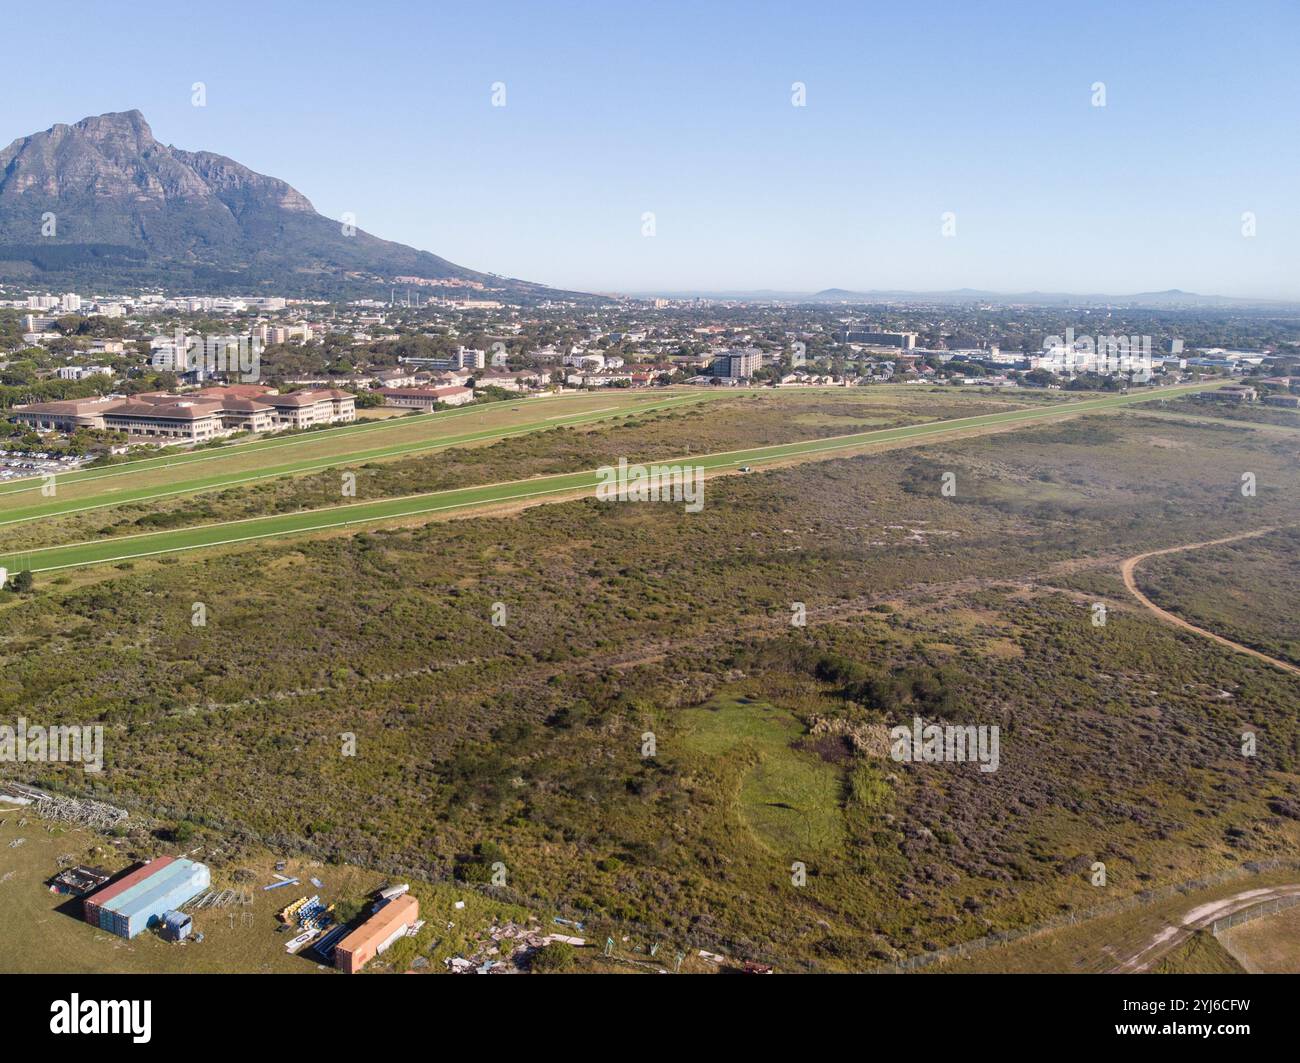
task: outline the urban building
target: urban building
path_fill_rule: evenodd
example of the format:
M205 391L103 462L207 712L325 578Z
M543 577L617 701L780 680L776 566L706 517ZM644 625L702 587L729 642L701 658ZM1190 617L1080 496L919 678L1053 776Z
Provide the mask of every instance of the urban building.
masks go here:
M1255 401L1257 397L1256 389L1247 385L1229 384L1216 389L1197 393L1197 398L1208 399L1219 402L1238 403L1242 404Z
M715 358L713 364L713 376L734 380L749 379L762 363L762 352L754 347L724 352Z
M277 423L280 427L306 428L321 424L346 423L355 420L355 396L339 389L327 388L293 392L283 395L271 393L260 396L255 401L269 405L274 409Z
M281 395L265 385L237 384L207 387L183 394L148 392L128 398L119 397L59 401L15 407L10 416L13 421L41 431L72 432L79 428L104 429L124 432L139 439L202 442L238 431L263 432L355 421L355 395L336 389L307 390Z
M471 388L460 386L450 386L435 388L385 388L377 389L377 393L383 396L385 406L428 410L441 406L458 406L472 401L474 394Z
M160 439L193 442L205 442L227 433L222 416L222 403L215 401L194 401L173 396L150 397L138 396L136 400L120 402L103 414L103 427L147 440Z
M916 345L916 333L906 332L861 331L853 330L845 330L843 334L843 342L850 343L859 343L872 346L893 347L911 351Z
M10 421L40 431L56 431L70 433L80 429L104 429L104 413L121 405L122 399L100 398L61 400L17 406L10 411Z
M112 371L108 366L69 366L59 367L57 371L57 378L64 380L80 380L90 376L99 375L111 375Z

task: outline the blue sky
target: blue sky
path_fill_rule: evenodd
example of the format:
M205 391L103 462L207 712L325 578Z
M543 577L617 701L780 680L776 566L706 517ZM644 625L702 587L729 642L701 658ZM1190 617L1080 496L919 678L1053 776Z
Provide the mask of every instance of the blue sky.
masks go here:
M1300 299L1300 79L1296 74L1300 4L1278 3L725 3L325 3L100 4L51 1L8 8L5 37L17 43L0 66L0 142L92 114L139 107L163 143L218 152L290 182L330 217L353 212L362 228L477 268L585 290L976 288L1119 293L1166 289ZM191 106L193 82L206 83L207 107ZM807 106L791 106L792 83L806 84ZM492 83L505 82L506 107L491 106ZM1093 82L1105 82L1106 107L1092 107ZM956 214L956 236L940 235L944 212ZM1242 237L1242 214L1255 213L1256 236ZM642 213L655 214L655 236L642 236Z

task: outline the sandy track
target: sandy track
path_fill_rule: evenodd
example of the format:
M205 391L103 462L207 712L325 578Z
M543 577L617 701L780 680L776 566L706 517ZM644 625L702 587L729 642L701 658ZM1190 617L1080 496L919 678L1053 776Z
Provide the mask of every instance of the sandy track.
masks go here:
M1158 606L1141 591L1136 582L1135 573L1137 566L1147 558L1226 544L1250 538L1262 536L1277 531L1280 527L1268 527L1219 539L1156 550L1133 556L1123 561L1121 571L1126 588L1144 607L1169 624L1210 639L1232 650L1261 660L1289 673L1300 675L1300 667L1285 661L1274 658L1259 651L1197 626Z
M1146 972L1165 955L1184 942L1197 931L1206 928L1219 919L1271 900L1300 895L1300 882L1274 887L1249 889L1220 900L1201 904L1185 913L1176 924L1167 925L1151 937L1141 949L1116 965L1108 973L1121 974Z

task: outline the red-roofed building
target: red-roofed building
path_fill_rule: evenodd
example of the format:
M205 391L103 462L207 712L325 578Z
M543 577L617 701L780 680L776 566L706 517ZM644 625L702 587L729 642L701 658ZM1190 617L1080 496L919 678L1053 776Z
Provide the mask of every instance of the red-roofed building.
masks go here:
M457 406L472 401L474 394L471 388L460 386L450 386L438 388L389 388L377 389L377 393L384 397L384 406L428 410L443 406Z
M296 391L284 395L272 394L259 396L256 401L270 406L274 409L277 422L281 427L305 428L320 424L343 423L355 421L355 395L335 388Z
M172 402L155 401L153 397L145 401L127 401L104 413L104 425L106 429L125 432L134 437L172 439L202 443L227 433L222 417L222 403L212 401L191 401L172 396Z

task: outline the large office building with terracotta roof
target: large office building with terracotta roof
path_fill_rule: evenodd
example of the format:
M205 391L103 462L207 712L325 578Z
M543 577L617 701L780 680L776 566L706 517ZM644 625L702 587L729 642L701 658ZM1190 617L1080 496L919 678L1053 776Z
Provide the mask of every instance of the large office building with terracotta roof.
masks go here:
M79 429L104 429L104 413L121 404L122 399L96 398L61 400L30 404L16 407L10 411L10 420L38 431L58 431L71 433Z
M226 387L211 387L180 395L158 392L143 393L129 398L86 399L33 404L14 408L10 419L41 431L71 432L80 428L103 429L125 432L134 439L203 442L239 431L263 432L355 421L355 396L337 389L301 391L282 395L261 385L233 385Z
M325 388L293 392L283 395L271 394L258 397L255 401L274 407L276 419L282 427L305 428L320 424L343 423L355 421L355 395L335 388Z

